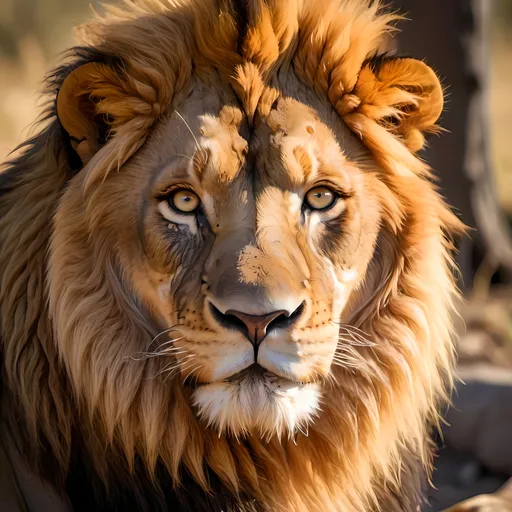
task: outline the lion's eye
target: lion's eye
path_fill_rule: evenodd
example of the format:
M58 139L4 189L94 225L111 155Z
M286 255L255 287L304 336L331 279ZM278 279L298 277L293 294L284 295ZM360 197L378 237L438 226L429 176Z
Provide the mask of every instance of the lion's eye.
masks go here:
M312 189L307 193L305 198L305 202L311 209L316 210L325 210L332 207L336 203L337 196L331 189L325 186L320 186Z
M192 213L199 207L200 201L197 195L191 191L187 190L179 190L172 194L169 198L169 203L171 207L180 212L185 213Z

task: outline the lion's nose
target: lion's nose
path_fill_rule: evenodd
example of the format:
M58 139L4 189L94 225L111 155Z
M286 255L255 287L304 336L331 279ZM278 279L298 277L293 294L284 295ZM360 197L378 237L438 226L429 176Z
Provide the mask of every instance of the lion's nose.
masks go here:
M211 304L212 312L215 318L224 326L228 328L241 331L251 342L256 349L272 329L283 328L291 326L301 315L305 307L305 301L293 311L280 310L260 315L254 315L231 309L222 313Z

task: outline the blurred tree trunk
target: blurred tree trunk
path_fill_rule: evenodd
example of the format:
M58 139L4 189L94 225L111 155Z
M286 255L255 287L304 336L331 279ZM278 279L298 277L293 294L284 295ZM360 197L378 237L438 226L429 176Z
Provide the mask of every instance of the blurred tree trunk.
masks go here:
M489 280L497 270L503 281L512 281L512 238L505 218L496 198L491 162L489 156L487 113L487 98L490 54L487 50L491 2L483 0L393 0L392 4L411 21L402 23L402 32L397 36L399 53L426 60L441 75L447 94L447 101L441 123L449 132L439 137L432 137L424 155L439 177L442 191L450 205L454 207L466 224L477 229L460 242L458 262L461 268L464 288L468 290L472 287L477 271L488 272Z

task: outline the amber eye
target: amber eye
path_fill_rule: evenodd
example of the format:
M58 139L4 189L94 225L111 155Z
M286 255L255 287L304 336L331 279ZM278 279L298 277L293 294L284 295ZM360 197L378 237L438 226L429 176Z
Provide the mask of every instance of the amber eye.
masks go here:
M200 200L196 194L189 190L179 190L172 194L169 198L169 203L171 207L180 212L185 213L192 213L198 208L200 204Z
M320 186L312 189L307 193L305 198L305 202L307 206L314 210L325 210L333 206L336 202L337 196L331 189L325 186Z

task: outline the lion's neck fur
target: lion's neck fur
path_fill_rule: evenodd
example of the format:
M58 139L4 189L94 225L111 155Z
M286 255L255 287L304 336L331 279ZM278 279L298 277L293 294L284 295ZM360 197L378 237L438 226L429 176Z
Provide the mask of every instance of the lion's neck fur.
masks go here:
M88 309L80 312L83 317L94 315L98 324L87 330L54 328L76 312L64 311L50 321L46 283L47 255L52 235L52 221L72 168L62 129L51 110L52 123L11 162L0 176L0 296L3 369L2 374L3 420L20 439L20 448L28 462L59 488L80 500L76 493L81 481L85 490L96 487L100 496L108 485L105 510L123 493L147 504L156 484L166 496L152 510L183 504L183 510L307 511L324 510L414 510L418 504L423 471L431 468L430 428L438 422L438 404L448 397L453 361L450 326L451 297L454 287L444 231L459 227L429 183L421 177L428 169L387 132L358 114L348 114L344 122L360 134L387 175L388 192L382 192L385 215L373 265L347 321L368 334L374 343L347 354L356 367L338 368L328 401L322 406L322 420L291 439L265 441L254 436L241 440L216 435L198 422L178 381L170 387L145 378L154 373L149 360L136 376L120 364L104 365L101 380L78 363L70 378L53 336L65 336L68 344L78 332L91 338L109 336L109 343L136 343L150 334L146 326L136 325L119 303L109 300L119 284L105 280ZM76 248L84 258L79 277L86 281L106 263L107 254L91 253L84 234L77 233ZM116 377L122 404L101 391L104 383ZM77 395L75 379L83 379L94 398ZM356 1L346 1L347 13L357 16ZM134 312L138 305L128 295L122 299ZM385 31L387 20L376 22L375 33ZM292 32L279 27L275 29L284 40ZM301 73L308 80L311 65L306 62ZM173 486L181 480L188 489L179 491ZM54 76L54 91L63 77ZM91 480L89 488L82 478Z

